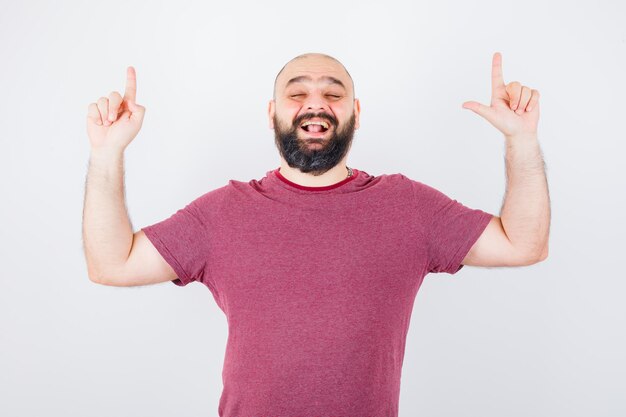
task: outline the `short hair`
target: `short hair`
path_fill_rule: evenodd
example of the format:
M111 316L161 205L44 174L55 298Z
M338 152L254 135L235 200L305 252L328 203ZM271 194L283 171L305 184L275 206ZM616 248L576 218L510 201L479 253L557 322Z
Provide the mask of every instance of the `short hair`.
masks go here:
M341 65L341 66L345 71L350 79L353 91L353 95L356 96L354 85L354 82L350 74L342 63L337 59L329 55L322 53L304 53L293 58L284 65L275 77L273 93L274 91L274 100L276 97L276 89L277 81L280 75L288 64L298 59L303 59L313 55L320 56L330 59L336 62Z

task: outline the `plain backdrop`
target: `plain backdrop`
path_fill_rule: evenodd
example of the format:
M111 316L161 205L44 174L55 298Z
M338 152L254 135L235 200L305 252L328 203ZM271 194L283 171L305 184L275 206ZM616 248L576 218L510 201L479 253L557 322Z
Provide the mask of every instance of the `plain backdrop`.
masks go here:
M501 133L478 115L461 107L467 99L489 104L492 54L502 52L505 83L516 80L541 92L539 138L546 162L552 207L550 258L534 266L514 268L465 268L457 274L429 274L417 295L407 340L401 384L400 417L626 416L626 353L625 192L626 6L620 1L457 1L233 2L149 1L63 2L2 0L0 18L0 218L0 416L173 416L188 417L215 416L222 388L221 373L227 337L227 321L206 287L196 282L181 289L170 282L134 288L107 287L90 282L82 249L81 221L89 151L86 123L87 105L115 90L123 94L127 65L137 71L137 102L147 108L142 130L126 150L126 201L134 230L164 219L195 198L232 180L259 179L280 164L266 116L275 74L291 58L305 52L324 52L341 60L353 76L363 112L347 164L374 175L400 173L430 185L470 207L498 214L505 194L504 141Z

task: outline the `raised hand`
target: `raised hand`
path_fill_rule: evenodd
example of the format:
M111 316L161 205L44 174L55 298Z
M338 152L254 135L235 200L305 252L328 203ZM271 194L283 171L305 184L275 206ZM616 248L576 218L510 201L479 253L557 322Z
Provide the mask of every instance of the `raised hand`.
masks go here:
M88 107L87 124L87 130L92 150L119 151L123 152L126 147L135 137L141 128L146 108L136 103L136 75L134 67L130 66L127 69L127 77L124 98L116 91L111 92L108 97L100 97L96 103L90 103Z
M491 82L492 87L491 104L487 106L474 101L466 101L462 107L473 111L483 117L507 137L529 135L536 135L539 117L539 91L522 85L517 80L505 85L502 73L502 58L500 52L493 54Z

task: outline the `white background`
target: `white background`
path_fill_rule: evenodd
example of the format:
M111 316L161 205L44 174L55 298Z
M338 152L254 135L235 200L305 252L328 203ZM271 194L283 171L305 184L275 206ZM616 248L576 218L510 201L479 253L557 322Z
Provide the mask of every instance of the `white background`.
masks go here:
M626 6L620 1L569 2L509 1L192 2L188 1L14 2L2 0L0 18L0 219L0 416L216 416L227 333L226 319L206 287L195 282L181 289L169 282L145 287L117 288L93 284L87 276L81 233L84 188L89 152L86 123L87 105L117 89L123 95L127 65L137 70L137 102L147 108L143 128L126 150L126 204L135 230L166 218L195 198L232 180L259 179L280 164L266 114L276 72L291 58L305 52L324 52L341 60L353 76L363 115L347 164L374 175L399 173L431 185L468 206L498 214L505 194L504 141L501 133L479 116L461 106L467 99L489 104L491 60L494 51L502 52L505 83L516 80L541 92L540 142L545 157L553 211L549 258L543 263L521 268L465 268L456 275L428 275L417 295L407 340L401 385L400 416L626 416L626 274L624 270L625 194Z

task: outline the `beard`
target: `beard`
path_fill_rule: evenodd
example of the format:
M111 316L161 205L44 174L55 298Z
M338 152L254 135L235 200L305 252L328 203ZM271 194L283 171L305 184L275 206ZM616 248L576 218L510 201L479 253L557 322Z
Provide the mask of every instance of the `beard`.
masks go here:
M341 130L337 130L338 120L332 115L324 113L307 113L296 118L290 128L284 129L275 114L273 119L274 123L275 143L281 155L290 167L299 169L303 173L310 173L316 176L323 174L335 166L345 157L351 146L355 128L355 115L353 114ZM317 117L327 122L332 130L325 138L306 138L307 132L300 127L303 122L314 117Z

